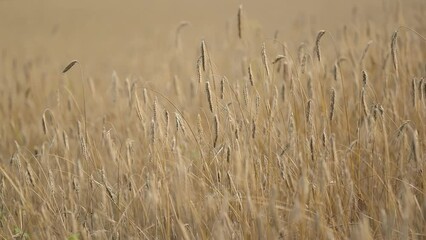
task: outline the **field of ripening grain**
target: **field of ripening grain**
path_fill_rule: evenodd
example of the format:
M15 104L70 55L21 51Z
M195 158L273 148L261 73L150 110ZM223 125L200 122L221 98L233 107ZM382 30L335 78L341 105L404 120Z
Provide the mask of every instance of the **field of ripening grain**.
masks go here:
M110 1L58 1L46 0L34 2L2 0L0 6L0 239L355 239L426 239L426 54L426 0L355 1L322 0L278 1L162 1L129 0L127 4Z

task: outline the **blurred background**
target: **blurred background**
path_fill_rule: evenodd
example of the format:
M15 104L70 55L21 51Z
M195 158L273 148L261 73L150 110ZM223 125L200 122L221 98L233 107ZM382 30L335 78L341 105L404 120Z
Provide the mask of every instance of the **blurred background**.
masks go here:
M182 50L195 53L202 38L209 42L219 42L228 33L235 33L236 18L239 5L243 5L245 18L250 20L251 24L259 26L265 39L275 35L282 41L298 42L313 39L303 39L307 37L314 38L319 29L325 29L332 32L356 20L359 15L380 26L381 14L392 12L398 8L398 1L380 0L267 0L263 1L253 0L217 0L213 1L201 0L158 0L154 1L140 0L117 1L111 0L95 0L91 1L75 0L71 1L55 0L25 1L17 0L0 0L0 48L3 58L15 58L22 61L29 60L37 57L49 62L49 66L60 69L72 59L78 59L93 75L107 69L109 75L113 69L123 72L140 73L143 68L152 68L146 59L161 61L161 55L174 47L175 30L181 21L188 21L192 24L182 31ZM409 13L410 9L406 9L404 4L400 4L400 11ZM421 0L408 0L403 2L421 2ZM305 25L304 30L298 27ZM311 27L307 30L306 23ZM416 6L414 3L406 6Z

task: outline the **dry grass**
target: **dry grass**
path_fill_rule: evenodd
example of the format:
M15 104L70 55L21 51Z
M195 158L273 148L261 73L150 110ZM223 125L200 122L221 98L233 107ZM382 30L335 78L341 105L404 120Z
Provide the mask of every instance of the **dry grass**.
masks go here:
M167 53L170 61L162 64L169 70L158 74L163 79L156 82L143 80L154 76L121 76L114 72L110 80L89 78L90 72L79 73L73 66L78 61L72 61L60 74L47 71L38 61L30 61L18 67L11 58L3 57L2 90L0 97L0 133L2 140L0 147L0 236L5 239L253 239L426 239L426 178L424 171L426 156L426 90L425 71L426 47L424 22L418 21L411 28L417 32L391 24L381 26L357 20L352 27L343 27L338 31L312 31L303 44L287 39L287 43L262 37L256 28L251 28L248 14L241 6L231 17L235 35L224 37L220 43L203 40L192 58L181 54L185 46L181 30L188 22L177 24L176 36L170 39L174 48Z

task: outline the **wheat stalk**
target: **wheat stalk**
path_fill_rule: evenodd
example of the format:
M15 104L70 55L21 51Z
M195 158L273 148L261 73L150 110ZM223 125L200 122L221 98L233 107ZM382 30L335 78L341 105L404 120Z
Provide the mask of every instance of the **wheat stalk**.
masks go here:
M321 139L323 148L326 148L327 146L327 138L326 129L324 128L322 132Z
M176 29L175 40L175 45L177 49L180 49L181 48L180 37L182 29L183 29L191 24L189 23L191 22L186 21L182 21L182 23L181 21Z
M213 147L216 148L219 136L219 122L218 117L216 114L214 117L214 138Z
M207 59L206 45L204 40L202 40L201 45L201 60L202 68L205 73L206 70L206 57Z
M241 4L239 7L237 19L238 19L238 35L240 39L242 39L243 23L242 16L243 18L243 7Z
M77 63L79 62L76 60L71 61L63 70L62 73L66 73L67 72Z
M322 37L323 37L326 32L325 30L322 30L318 32L315 43L315 51L318 61L321 62L321 56L320 41Z
M151 121L151 144L154 144L156 140L156 120L153 118Z
M417 79L415 78L413 78L411 82L411 92L412 102L413 108L416 108L417 104L417 90L418 92L417 85Z
M370 46L373 42L371 39L367 44L365 48L364 49L363 53L360 59L359 64L362 68L364 65L363 63L368 51L370 47Z
M202 81L202 58L199 58L197 62L197 66L196 64L197 69L198 79L198 83L201 83Z
M52 196L55 195L56 190L54 177L51 169L49 167L48 172L48 181L50 193Z
M144 120L143 116L142 111L140 104L139 98L137 93L136 92L135 90L136 107L136 112L140 122L143 123L143 118Z
M369 114L369 110L366 102L366 92L365 88L362 88L361 93L361 101L363 108L363 109L365 116L367 116L368 118Z
M66 132L67 131L63 131L63 141L64 145L67 150L70 150L68 136Z
M248 69L249 76L249 80L252 87L254 86L254 79L252 69L252 67L250 63Z
M337 62L336 62L333 67L333 78L336 82L338 80L339 66Z
M309 131L311 131L312 127L312 120L313 122L312 113L312 106L313 100L311 99L309 99L307 103L307 105L305 114L306 120L305 118Z
M156 108L158 108L157 104L158 106L157 101L158 103L157 97L154 98L153 107L153 120L156 122L158 122L158 118L157 117L158 113L158 109Z
M230 163L231 154L231 150L230 146L227 146L226 159L228 164L229 163Z
M147 89L145 88L143 88L143 98L145 106L147 103L148 105L148 96Z
M397 78L399 78L399 70L398 66L397 51L397 45L398 31L395 31L392 36L391 45L391 52L393 64L396 74Z
M283 55L277 55L277 56L272 63L273 64L275 64L284 59L285 59L285 56Z
M255 119L252 119L252 138L255 139L256 135L256 123Z
M334 117L335 107L335 99L336 95L335 90L334 88L331 88L330 99L330 107L329 118L330 122L332 121Z
M166 109L165 111L165 120L166 124L165 129L165 136L167 140L168 136L169 128L169 123L170 119L168 118L170 118L169 113Z
M214 113L213 102L211 90L210 83L208 80L206 83L206 88L207 98L209 106L211 112Z
M243 91L243 98L245 106L248 106L249 102L249 97L248 88L247 84L244 84Z
M222 100L224 99L225 83L225 78L222 78L220 84L220 99Z
M309 142L309 146L311 158L312 163L313 162L315 162L315 153L314 142L314 138L315 137L311 136Z
M83 133L82 138L80 141L82 142L82 146L84 146L83 151L84 149L83 153L86 159L87 159L88 155L86 143L87 131L87 117L86 106L85 87L84 88L85 83L83 77L83 71L81 65L77 60L73 60L63 69L62 73L64 74L66 73L77 63L79 64L81 77L82 88L83 98L83 105L84 125L84 135Z
M42 120L42 126L44 135L47 135L47 127L45 113L43 113Z
M423 78L422 78L419 84L419 86L420 98L423 103L426 104L426 80Z
M365 88L367 84L368 80L368 75L366 71L364 69L362 72L362 80L363 86L361 87Z
M198 141L201 143L203 139L204 134L204 130L203 129L201 116L199 113L197 116L197 126L198 134L199 138L198 136Z
M81 149L82 154L86 160L89 158L88 154L88 150L86 140L85 134L82 126L80 121L78 121L78 133Z
M271 80L271 75L270 70L268 64L268 58L267 56L265 43L263 43L262 48L262 58L263 64L265 68L267 75L268 79Z

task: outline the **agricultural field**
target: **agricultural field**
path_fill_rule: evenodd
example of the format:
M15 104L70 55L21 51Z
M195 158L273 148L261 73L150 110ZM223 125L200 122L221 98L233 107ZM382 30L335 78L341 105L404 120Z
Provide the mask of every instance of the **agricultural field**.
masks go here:
M126 3L112 0L38 1L0 0L0 239L368 239L426 239L426 19L426 0L362 0L236 1L232 0L202 1L191 0L167 1L130 0Z

